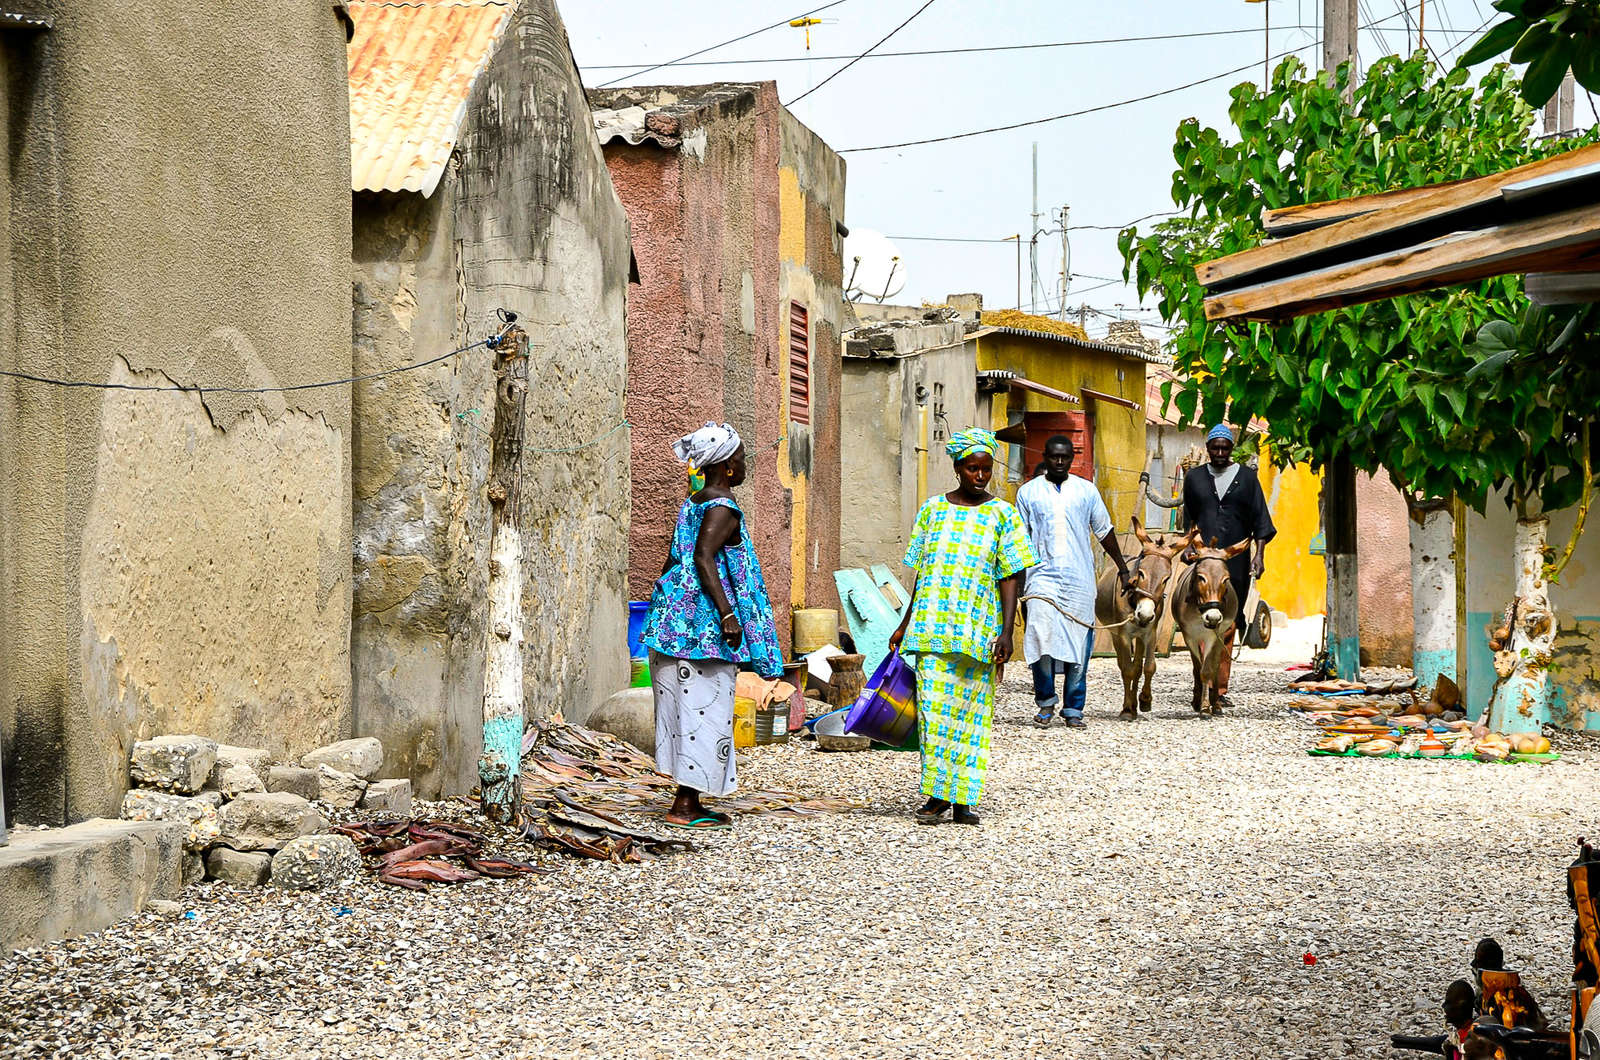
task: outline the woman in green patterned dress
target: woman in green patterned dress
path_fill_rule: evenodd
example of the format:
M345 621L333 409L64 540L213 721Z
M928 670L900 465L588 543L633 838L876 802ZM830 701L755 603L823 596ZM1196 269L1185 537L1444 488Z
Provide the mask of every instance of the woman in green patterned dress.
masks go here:
M947 444L959 483L957 490L930 499L920 508L904 562L916 571L912 602L889 644L915 656L923 792L929 799L914 815L919 823L936 824L953 804L955 823L977 825L980 819L974 809L981 796L988 765L995 682L1013 651L1012 636L1022 571L1038 562L1015 507L988 492L997 444L992 432L973 428L956 434Z

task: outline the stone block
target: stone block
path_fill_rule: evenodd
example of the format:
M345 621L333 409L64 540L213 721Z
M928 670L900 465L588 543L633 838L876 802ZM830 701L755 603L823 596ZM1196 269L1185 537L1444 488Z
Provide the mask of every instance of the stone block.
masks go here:
M215 741L196 735L165 735L150 740L135 742L129 774L137 784L188 794L198 792L209 778L217 760L217 745Z
M615 693L602 702L582 723L589 728L609 733L653 756L655 748L655 712L652 688L629 688Z
M223 764L219 761L208 780L208 790L214 790L229 800L241 794L252 792L264 792L266 788L262 777L247 765L242 763Z
M183 886L187 887L192 884L203 882L206 874L204 859L198 851L186 850L183 855L181 865L181 877Z
M239 851L219 846L209 851L206 857L206 871L209 878L242 887L260 887L266 885L271 876L272 855L265 852Z
M181 889L184 828L179 822L94 819L64 828L13 832L8 845L0 848L0 954L98 930L144 908L151 900L174 898Z
M308 753L301 760L301 765L312 770L324 764L343 772L351 773L364 780L368 780L375 776L382 767L383 749L378 739L367 737L336 742Z
M319 797L320 787L316 770L295 766L275 765L270 768L266 782L268 792L286 792L298 795L309 800Z
M226 804L221 811L221 843L236 850L247 851L258 850L277 851L295 838L320 832L328 823L306 798L290 793L274 793L247 793Z
M184 845L186 850L197 851L216 841L220 835L220 820L218 808L204 795L193 797L183 796L146 788L135 788L125 793L120 812L121 819L133 821L173 821L183 824L186 831Z
M346 836L335 834L308 835L293 840L276 853L272 859L271 882L274 887L297 890L319 890L335 882L353 877L363 870L361 857L353 841Z
M367 782L354 774L342 771L326 764L315 767L319 790L318 799L337 809L348 809L358 805L367 787Z
M409 816L412 811L413 796L411 782L407 779L389 779L374 781L369 783L359 805L362 809L387 812L402 816Z
M272 763L272 753L264 749L219 744L217 748L217 763L213 770L211 787L218 787L218 780L225 769L238 766L243 766L249 769L264 783Z

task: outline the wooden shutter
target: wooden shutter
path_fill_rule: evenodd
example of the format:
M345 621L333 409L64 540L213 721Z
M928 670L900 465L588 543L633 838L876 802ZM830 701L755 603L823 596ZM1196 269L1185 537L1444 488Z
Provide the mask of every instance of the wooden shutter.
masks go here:
M791 300L789 319L789 419L797 424L810 425L809 348L808 311L805 305Z

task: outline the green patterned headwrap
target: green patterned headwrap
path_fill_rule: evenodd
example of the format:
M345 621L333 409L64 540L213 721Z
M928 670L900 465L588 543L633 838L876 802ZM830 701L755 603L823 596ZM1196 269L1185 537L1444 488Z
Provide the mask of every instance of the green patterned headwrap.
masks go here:
M946 452L955 462L977 453L995 454L998 444L994 433L980 428L972 428L955 433L946 444Z

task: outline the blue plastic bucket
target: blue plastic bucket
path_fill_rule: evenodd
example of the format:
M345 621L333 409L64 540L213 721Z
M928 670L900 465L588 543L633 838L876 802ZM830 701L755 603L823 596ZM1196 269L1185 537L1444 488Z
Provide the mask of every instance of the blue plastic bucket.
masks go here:
M649 602L631 601L628 606L629 610L628 631L627 636L630 659L641 660L648 658L648 652L641 643Z

